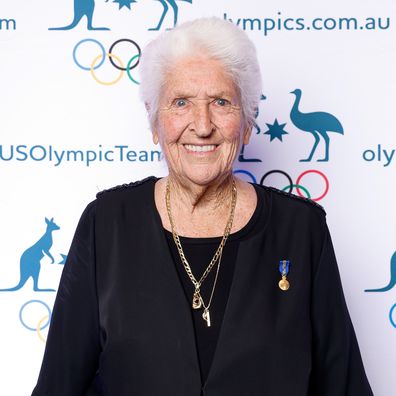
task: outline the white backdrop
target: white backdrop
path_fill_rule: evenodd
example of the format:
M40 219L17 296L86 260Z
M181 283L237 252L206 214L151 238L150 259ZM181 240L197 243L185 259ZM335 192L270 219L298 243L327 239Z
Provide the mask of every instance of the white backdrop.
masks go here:
M392 0L310 1L306 0L260 1L192 0L176 2L179 23L198 16L216 15L239 24L256 43L264 81L262 102L251 142L235 165L235 170L247 170L241 177L259 182L266 172L276 171L265 178L264 183L287 189L290 184L283 170L301 188L292 192L311 196L326 208L336 250L346 298L357 335L367 373L376 396L395 395L396 319L396 288L371 293L364 290L383 288L390 282L391 259L394 281L396 277L396 221L394 197L396 192L396 141L394 128L396 39L395 29L396 3ZM46 231L46 217L61 227L52 231L53 243L47 245L55 263L46 254L41 260L39 287L56 289L73 233L82 210L100 189L152 175L166 175L166 165L158 157L158 148L152 144L144 109L138 98L138 85L112 65L107 56L100 68L102 50L107 53L114 42L112 54L125 64L138 53L136 45L123 39L132 40L141 48L159 33L155 30L163 13L165 1L137 0L96 1L92 24L110 30L88 30L86 16L73 28L66 30L47 30L68 25L73 19L73 0L0 2L0 290L18 285L20 278L20 261L45 248L45 241L38 242ZM34 291L31 277L22 288L14 291L0 291L0 352L0 395L24 396L30 394L38 375L48 329L47 324L56 293ZM159 31L173 27L172 0L167 0L169 9L162 22ZM305 162L314 144L313 130L321 130L320 141L311 160ZM331 139L328 161L318 161L325 156L325 135ZM296 95L289 92L301 89L301 100L297 109L292 110ZM302 113L321 112L312 124ZM138 66L130 70L132 79L139 80ZM120 76L120 80L110 86L99 83L115 81ZM96 56L95 69L89 71ZM90 2L81 0L77 5Z

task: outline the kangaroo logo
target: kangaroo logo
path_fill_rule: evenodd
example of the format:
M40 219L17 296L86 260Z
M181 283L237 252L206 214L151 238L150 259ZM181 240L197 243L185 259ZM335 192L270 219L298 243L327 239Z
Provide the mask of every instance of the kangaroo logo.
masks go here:
M396 284L396 253L395 251L391 258L390 265L390 281L388 285L384 287L375 289L366 289L365 292L385 292L391 290Z
M93 27L93 15L95 7L95 0L74 0L74 16L73 20L69 25L61 27L52 27L48 30L68 30L72 29L78 25L81 20L84 16L87 18L87 30L111 30L107 27ZM147 29L150 30L160 30L164 19L169 9L169 5L173 9L173 27L176 26L178 17L178 8L176 0L157 0L162 4L163 8L163 12L158 23L156 27ZM124 6L130 10L131 3L136 3L136 0L113 0L113 3L118 3L119 9L120 11ZM191 4L193 0L179 0L187 2ZM104 1L108 3L108 0Z
M49 30L68 30L72 29L77 26L83 17L86 16L87 20L87 30L110 30L109 28L103 27L93 27L92 22L95 5L95 0L74 0L74 16L73 20L69 25L62 27L49 28Z
M53 222L53 218L49 221L46 217L45 220L47 227L45 233L36 243L24 251L20 259L20 280L18 285L12 288L6 289L0 289L0 291L15 291L22 288L31 276L33 279L33 291L51 292L56 291L53 289L40 289L38 286L38 281L41 268L40 260L46 255L51 259L53 264L55 260L54 259L50 252L53 243L52 236L52 232L61 228Z
M246 145L242 144L240 154L239 152L238 161L241 162L261 162L261 160L256 158L245 158L244 155L245 146ZM261 130L259 124L255 121L253 125L253 127L257 130L256 134L260 134ZM259 115L259 105L256 109L255 113L254 118L257 119ZM267 99L265 95L261 93L260 100L261 101L265 100Z
M299 129L306 132L310 132L314 136L315 140L313 147L307 159L301 159L300 162L310 162L318 145L320 140L320 136L325 140L325 157L316 161L325 162L329 160L329 147L330 139L327 132L335 132L340 134L344 133L342 125L336 117L326 112L320 112L302 113L299 109L302 91L300 89L296 89L290 93L295 95L295 101L290 114L290 118L293 124Z

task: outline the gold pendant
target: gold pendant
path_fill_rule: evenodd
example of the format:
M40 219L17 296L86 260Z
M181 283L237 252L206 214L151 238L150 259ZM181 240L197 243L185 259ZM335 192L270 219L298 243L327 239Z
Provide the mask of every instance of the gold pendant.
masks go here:
M289 289L290 285L287 279L286 280L286 276L282 276L282 279L280 280L278 284L280 289L284 291L287 291Z
M202 315L203 319L206 321L207 325L207 327L211 327L210 314L208 309L205 309Z
M199 289L195 291L193 295L192 306L193 309L197 309L201 308L202 304L201 297L199 290Z

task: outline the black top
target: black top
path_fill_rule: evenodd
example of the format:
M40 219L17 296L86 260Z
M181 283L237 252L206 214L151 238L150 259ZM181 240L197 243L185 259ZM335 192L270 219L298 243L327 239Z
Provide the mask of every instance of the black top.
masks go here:
M201 379L191 308L181 285L154 200L154 188L157 178L151 178L103 193L85 209L77 228L62 275L54 307L41 371L33 396L83 396L99 394L105 396L333 396L373 396L364 371L353 327L347 309L324 211L310 202L273 189L256 186L256 190L262 197L266 213L255 234L240 240L235 262L234 274L213 357L205 383ZM278 267L280 259L288 259L291 263L289 275L290 289L286 292L278 288L280 276ZM100 385L99 392L92 387L95 377Z
M191 309L200 365L202 382L205 383L215 350L234 273L234 269L240 241L252 237L264 223L263 198L258 193L256 209L248 222L240 231L230 234L223 250L220 268L210 308L211 327L208 327L202 316L203 309ZM179 236L182 247L194 275L198 281L211 260L223 237L203 238L192 238ZM183 266L171 232L164 229L172 255L187 301L191 306L194 287ZM211 271L201 286L201 294L206 305L208 304L214 281L217 268L217 263Z

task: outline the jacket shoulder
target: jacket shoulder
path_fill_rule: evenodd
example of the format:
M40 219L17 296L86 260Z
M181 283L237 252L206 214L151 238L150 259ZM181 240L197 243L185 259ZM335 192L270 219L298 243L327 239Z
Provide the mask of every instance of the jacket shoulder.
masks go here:
M282 190L276 189L278 188L268 186L258 185L260 187L268 192L272 193L281 200L285 200L285 201L290 203L294 201L294 202L309 206L315 208L321 212L322 214L326 215L326 211L325 211L324 207L319 204L311 199L304 197L299 196Z
M157 180L157 178L153 176L150 176L143 179L136 181L115 186L101 191L96 194L96 198L100 198L107 197L115 195L119 195L117 194L122 193L128 192L139 189L139 187L143 187L151 182L153 182Z

